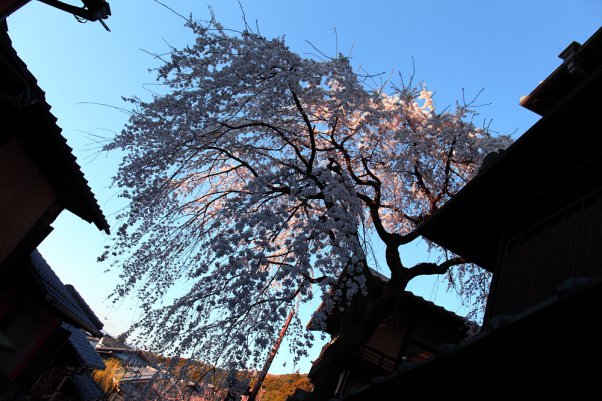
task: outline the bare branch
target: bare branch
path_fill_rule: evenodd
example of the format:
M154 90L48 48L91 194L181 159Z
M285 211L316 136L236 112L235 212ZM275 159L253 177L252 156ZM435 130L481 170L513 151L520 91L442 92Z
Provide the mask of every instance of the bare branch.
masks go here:
M444 262L439 264L433 263L420 263L411 268L410 267L409 280L410 280L418 276L425 275L438 275L445 274L451 267L462 264L467 262L461 258L453 258L447 260Z

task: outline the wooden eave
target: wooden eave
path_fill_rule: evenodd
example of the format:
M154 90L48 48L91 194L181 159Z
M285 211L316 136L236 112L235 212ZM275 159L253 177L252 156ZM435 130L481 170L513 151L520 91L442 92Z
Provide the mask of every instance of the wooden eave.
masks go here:
M565 61L551 74L543 81L528 95L521 99L520 105L542 116L552 109L552 107L567 95L574 88L599 66L602 65L602 27L596 32L582 45L576 42L571 43L559 56Z
M3 25L0 30L0 115L5 126L0 135L0 143L14 137L59 195L59 200L64 207L89 223L94 223L99 229L109 233L109 226L79 166L57 124L57 120L50 111L51 107L45 100L45 95L23 61L19 58Z
M602 187L602 150L597 144L599 133L597 119L602 113L602 65L600 65L560 100L535 124L494 162L485 168L455 196L451 199L434 215L418 228L419 234L489 271L493 271L499 240L511 232L516 232L550 214L574 200Z

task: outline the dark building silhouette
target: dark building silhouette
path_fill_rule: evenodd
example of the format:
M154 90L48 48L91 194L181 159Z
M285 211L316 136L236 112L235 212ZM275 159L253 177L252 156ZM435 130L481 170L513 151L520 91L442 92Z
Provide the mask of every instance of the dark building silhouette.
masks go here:
M600 114L602 110L602 28L582 45L574 42L560 55L564 62L528 96L520 104L541 115L541 119L510 147L489 162L471 182L419 229L423 236L494 273L485 318L485 325L480 334L456 346L446 346L428 361L412 366L407 366L350 396L346 400L378 400L454 398L471 400L546 399L596 399L600 397L602 318L602 153L598 143Z
M51 225L63 210L68 210L108 234L109 226L51 112L43 91L13 47L8 32L6 18L28 2L27 0L9 0L0 4L0 119L3 127L0 131L0 400L42 399L95 401L103 396L88 374L94 369L102 369L104 365L88 341L88 336L100 337L102 325L81 296L73 287L64 285L35 249L52 230ZM84 7L72 11L90 19L104 19L111 13L105 0L84 0ZM43 0L61 9L66 4L55 0Z
M43 91L39 87L34 77L12 47L5 22L0 22L0 119L4 127L0 132L0 277L19 258L30 254L52 230L51 224L62 211L66 209L88 222L93 223L100 229L108 232L109 227L103 214L56 122L56 118L52 115Z
M458 342L465 339L469 328L465 319L406 290L381 323L374 331L366 343L359 347L349 359L347 365L334 375L337 379L333 397L343 397L370 383L372 379L391 374L404 364L422 362L434 355L438 347L446 343ZM324 385L325 377L334 377L331 375L325 375L325 369L332 369L324 366L321 355L313 364L308 376L312 383ZM328 316L324 331L336 340L338 327L341 319L346 319L345 311L336 310ZM295 400L311 399L311 393L299 389L290 399ZM379 289L389 279L373 270L373 274ZM308 329L317 330L314 322L310 321ZM324 346L322 353L329 347L330 343Z
M0 353L0 397L25 397L30 395L41 399L54 395L63 400L85 400L90 401L101 399L103 394L93 382L90 373L95 369L104 369L104 364L87 337L101 338L103 325L74 288L63 284L40 254L35 250L30 256L20 259L4 277L6 281L0 282L0 334L1 338Z

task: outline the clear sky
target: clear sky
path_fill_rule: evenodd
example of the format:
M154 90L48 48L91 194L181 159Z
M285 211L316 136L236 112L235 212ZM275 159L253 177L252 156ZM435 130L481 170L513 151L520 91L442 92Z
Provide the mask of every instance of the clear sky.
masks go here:
M354 65L370 73L403 74L406 78L412 73L412 59L416 67L415 80L426 82L436 94L435 100L439 110L461 98L463 88L468 98L484 88L479 102L492 104L481 109L482 119L492 120L491 129L518 137L537 120L537 116L518 105L519 98L527 94L561 63L557 56L572 41L584 42L602 23L602 2L598 0L513 0L497 1L423 0L410 2L405 0L347 0L261 1L241 0L248 24L257 22L261 33L269 37L285 35L291 48L310 57L315 51L308 41L326 54L334 55L337 51L352 57ZM80 24L70 15L34 0L8 18L8 25L14 47L36 77L89 183L111 224L114 214L123 204L110 184L118 162L118 155L97 155L97 137L110 136L121 129L128 116L116 108L98 105L123 106L121 96L147 96L155 78L147 71L158 63L149 53L166 53L171 45L176 47L190 42L191 36L177 16L152 0L110 0L113 15L106 21L113 32L106 32L99 23ZM68 212L63 212L54 224L55 230L40 247L41 252L64 282L75 286L105 323L107 331L117 334L126 328L138 312L136 300L125 300L113 306L105 300L118 279L116 272L105 272L106 266L97 263L96 259L106 242L106 236ZM209 4L223 25L240 29L244 24L237 0L163 0L166 4L184 15L207 20ZM412 286L413 291L461 314L457 299L431 280L424 280ZM288 355L284 351L271 370L277 373L291 373L292 366L281 367ZM404 258L417 261L424 257L421 246L410 246ZM296 368L306 373L316 352Z

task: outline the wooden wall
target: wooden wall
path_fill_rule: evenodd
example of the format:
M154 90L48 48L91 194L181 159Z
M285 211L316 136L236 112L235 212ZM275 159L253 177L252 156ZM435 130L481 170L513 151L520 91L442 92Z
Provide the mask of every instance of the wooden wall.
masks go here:
M489 318L499 315L514 315L542 301L553 294L563 282L571 278L578 277L590 278L602 276L602 193L597 193L584 198L508 239L505 243L500 265L498 269L499 275L495 283L495 295L488 313Z
M51 212L52 216L48 216L49 211L54 208L57 200L57 194L29 158L14 138L0 145L0 266L16 248L30 237L32 241L37 242L36 237L36 226L39 222L47 217L54 218L58 212ZM31 252L39 243L33 243L24 250ZM45 233L40 233L40 242ZM48 227L51 222L47 222Z

